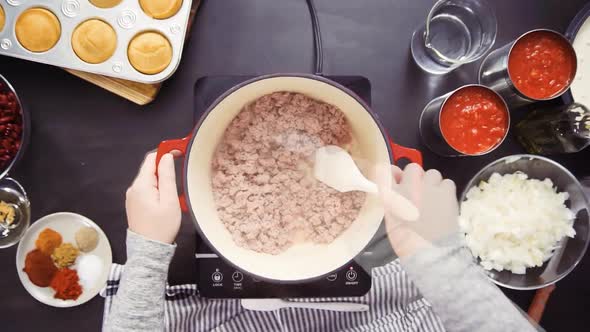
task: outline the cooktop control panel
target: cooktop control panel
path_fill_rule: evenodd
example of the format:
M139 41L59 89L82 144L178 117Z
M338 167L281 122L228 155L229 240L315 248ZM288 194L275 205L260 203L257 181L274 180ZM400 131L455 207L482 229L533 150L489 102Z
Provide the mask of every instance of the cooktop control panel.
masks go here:
M371 287L371 277L363 268L354 262L349 263L339 270L309 282L297 283L274 283L258 279L230 265L226 261L211 253L197 253L196 257L199 273L197 285L201 296L211 298L276 298L299 297L330 297L361 296L367 293Z

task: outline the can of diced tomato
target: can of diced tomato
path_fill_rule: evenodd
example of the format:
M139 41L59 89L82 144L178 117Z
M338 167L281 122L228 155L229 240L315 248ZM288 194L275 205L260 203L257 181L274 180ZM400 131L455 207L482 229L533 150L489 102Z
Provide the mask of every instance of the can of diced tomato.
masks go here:
M510 116L508 108L501 96L490 88L480 85L475 84L463 86L442 96L437 97L427 104L421 115L419 123L419 131L423 142L432 151L443 156L477 156L489 153L498 147L506 138L510 125Z
M511 109L538 101L549 100L560 96L568 90L575 76L577 68L577 59L575 51L570 41L560 33L546 29L536 29L528 32L502 47L491 52L482 62L479 72L479 83L491 88L500 94Z

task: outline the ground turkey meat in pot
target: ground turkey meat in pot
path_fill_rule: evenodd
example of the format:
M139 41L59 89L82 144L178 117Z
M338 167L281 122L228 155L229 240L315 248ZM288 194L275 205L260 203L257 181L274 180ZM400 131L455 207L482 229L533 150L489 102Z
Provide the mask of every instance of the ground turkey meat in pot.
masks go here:
M296 242L310 241L316 243L329 243L346 230L357 217L366 197L362 192L341 193L314 179L312 173L314 152L317 148L327 145L337 145L347 149L353 144L351 129L343 114L337 107L321 102L298 93L276 92L262 97L244 107L228 127L214 155L212 183L214 197L220 218L238 245L259 252L274 254L280 253Z

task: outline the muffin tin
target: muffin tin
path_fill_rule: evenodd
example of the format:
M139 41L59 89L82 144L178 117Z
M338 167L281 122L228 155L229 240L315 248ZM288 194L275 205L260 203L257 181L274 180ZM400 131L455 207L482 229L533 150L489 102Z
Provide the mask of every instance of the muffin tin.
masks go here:
M154 19L143 11L138 0L123 0L111 8L101 8L94 5L88 0L32 0L0 0L0 4L5 14L5 22L0 31L0 54L42 63L145 83L156 83L164 80L173 74L178 66L180 60L192 4L192 0L183 0L178 13L167 19ZM28 9L37 7L49 10L58 18L61 26L61 36L57 43L50 50L43 52L32 52L23 47L16 37L15 24L19 16ZM93 64L85 62L78 57L72 47L72 35L77 26L90 19L98 19L107 23L115 30L117 37L117 47L113 55L103 63ZM130 42L136 35L148 31L156 32L164 36L169 42L172 47L172 56L169 65L159 73L149 75L142 73L133 67L128 59L127 50Z

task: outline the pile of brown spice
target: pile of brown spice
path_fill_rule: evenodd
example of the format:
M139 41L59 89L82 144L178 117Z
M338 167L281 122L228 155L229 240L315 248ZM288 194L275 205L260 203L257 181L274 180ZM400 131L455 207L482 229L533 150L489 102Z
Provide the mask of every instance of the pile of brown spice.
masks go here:
M93 250L97 247L99 238L98 233L93 227L83 227L76 232L75 237L76 243L81 251L85 252L89 252Z

